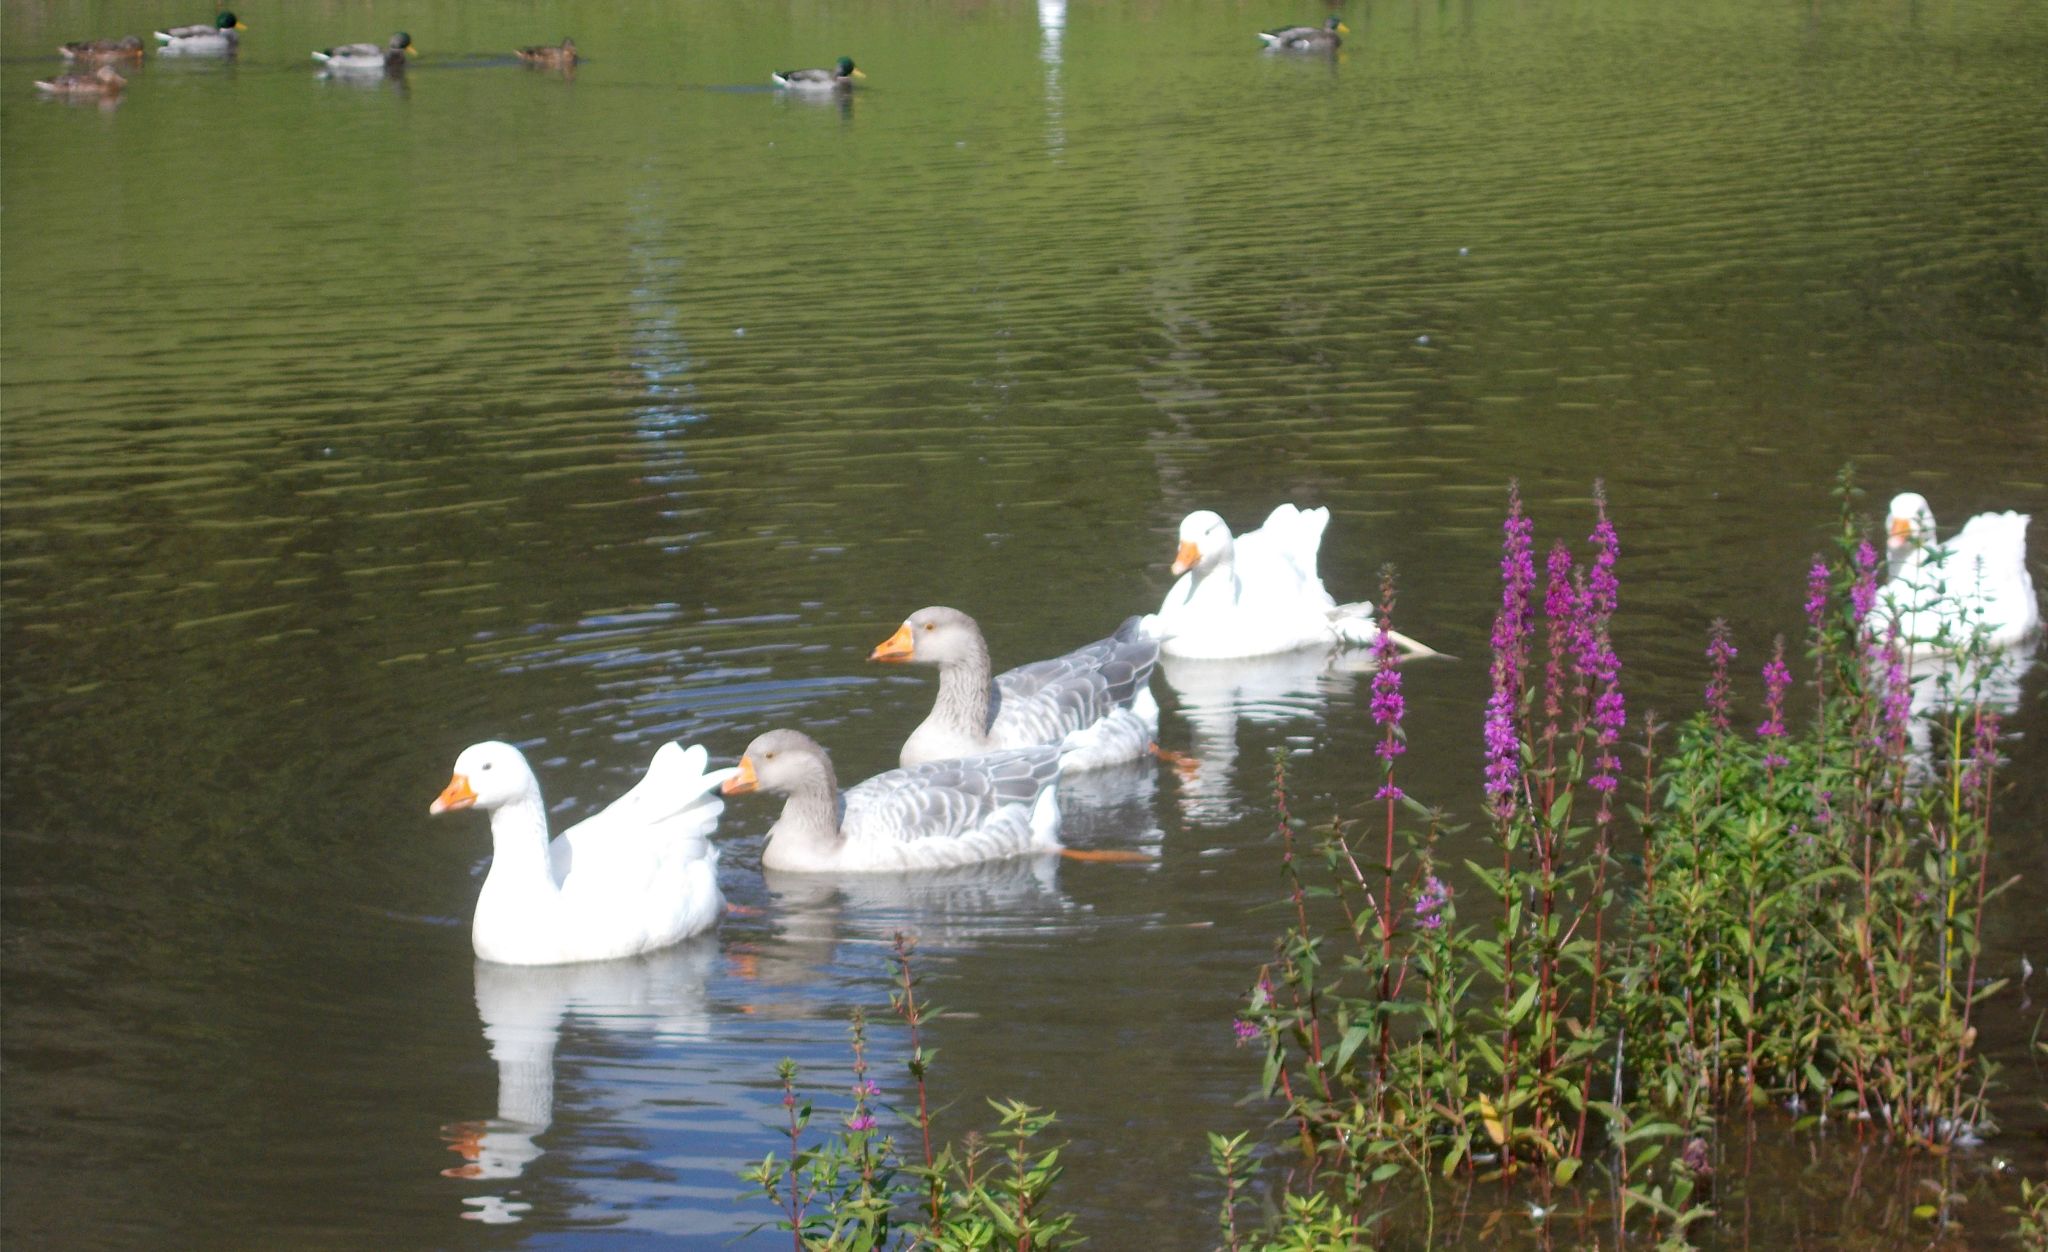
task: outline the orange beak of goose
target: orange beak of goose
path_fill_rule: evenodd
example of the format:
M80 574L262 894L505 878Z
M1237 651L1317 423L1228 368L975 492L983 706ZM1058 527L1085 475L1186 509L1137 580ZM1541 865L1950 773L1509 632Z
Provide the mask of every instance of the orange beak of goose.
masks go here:
M743 755L739 761L737 774L720 785L720 792L725 795L735 795L752 793L758 790L758 780L750 757Z
M875 647L868 658L872 661L883 662L905 662L911 660L914 652L913 636L910 625L906 622L887 640Z
M451 775L451 780L430 807L430 816L452 811L469 808L475 804L477 798L466 775L458 773Z
M1890 545L1895 547L1906 542L1911 536L1911 521L1904 517L1895 517L1890 520L1889 533L1889 539Z
M1179 544L1171 572L1176 575L1182 574L1193 568L1199 563L1201 554L1197 545L1190 541L1184 541Z

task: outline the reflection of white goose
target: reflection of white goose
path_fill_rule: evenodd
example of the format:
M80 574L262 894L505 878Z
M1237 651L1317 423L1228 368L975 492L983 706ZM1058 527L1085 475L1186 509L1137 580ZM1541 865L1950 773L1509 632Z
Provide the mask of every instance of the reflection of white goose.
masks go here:
M1300 650L1369 644L1379 633L1370 602L1338 605L1324 586L1317 571L1320 543L1329 519L1327 508L1302 510L1285 503L1275 508L1261 528L1235 537L1221 517L1207 509L1190 514L1182 521L1173 572L1182 575L1147 626L1161 641L1165 656L1195 659L1249 658ZM1394 640L1412 654L1430 650L1396 633Z
M479 961L475 967L475 1000L499 1079L498 1107L495 1118L444 1127L444 1135L468 1163L442 1171L449 1177L468 1179L516 1178L544 1152L534 1141L554 1120L554 1057L563 1024L572 1013L580 1022L615 1030L643 1032L664 1038L701 1039L709 1033L705 988L718 955L715 942L700 939L636 959L533 968ZM505 1208L502 1204L468 1216L488 1221Z
M1175 694L1178 711L1190 726L1195 769L1184 772L1180 793L1182 809L1187 819L1215 823L1238 817L1247 803L1263 804L1264 780L1247 780L1243 795L1235 775L1240 723L1275 724L1302 718L1320 718L1329 697L1351 686L1351 672L1370 666L1365 653L1357 650L1335 653L1319 650L1235 660L1204 660L1164 657L1159 671Z
M1889 573L1884 593L1887 610L1900 621L1902 636L1918 650L1966 648L1981 631L1983 645L2007 649L2038 634L2041 624L2039 603L2026 563L2026 532L2029 516L2011 511L1976 515L1946 542L1938 541L1931 508L1921 495L1908 492L1893 498L1888 513Z
M915 873L832 876L764 870L764 882L773 898L782 942L802 950L800 978L815 981L815 965L841 943L887 944L898 931L913 936L926 948L966 948L998 934L1036 933L1073 907L1057 887L1059 856L1045 854Z
M451 781L429 809L435 814L477 806L491 814L494 855L478 901L472 932L474 950L485 960L517 965L542 965L615 959L657 949L713 926L724 909L716 878L717 853L707 840L724 805L713 793L735 770L705 771L706 749L668 743L657 751L644 779L611 805L550 841L538 782L518 748L494 741L470 746L458 758Z
M1935 758L1933 739L1936 726L1952 713L1968 718L1974 707L2008 716L2018 709L2024 677L2032 666L2038 644L2038 636L2028 636L2011 648L1961 652L1922 652L1911 659L1907 675L1911 690L1907 727L1909 781L1923 783L1933 778ZM1968 753L1970 729L1966 719L1964 749Z

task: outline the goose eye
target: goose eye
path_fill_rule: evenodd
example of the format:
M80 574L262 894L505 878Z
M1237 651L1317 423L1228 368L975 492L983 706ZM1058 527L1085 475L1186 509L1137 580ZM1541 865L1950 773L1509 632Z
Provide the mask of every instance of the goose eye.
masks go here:
M492 763L486 762L481 766L481 770L487 772L493 768Z
M924 628L927 632L931 631L936 628L934 623L925 623Z

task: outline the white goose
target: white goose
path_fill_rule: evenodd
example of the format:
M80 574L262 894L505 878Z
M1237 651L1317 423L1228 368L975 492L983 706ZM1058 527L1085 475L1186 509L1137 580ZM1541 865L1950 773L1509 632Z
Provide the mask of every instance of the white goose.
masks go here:
M715 925L724 907L716 879L717 852L707 841L724 804L712 793L736 771L706 771L707 753L702 746L662 745L641 782L612 804L551 841L538 782L522 753L510 744L493 741L473 745L461 752L448 785L429 809L434 814L475 807L490 812L495 854L477 903L471 938L481 959L515 965L547 965L628 957L664 947Z
M957 866L1029 854L1058 853L1058 748L1047 746L1016 749L884 772L841 793L827 752L802 732L786 729L767 732L751 742L722 790L727 795L764 791L786 796L783 812L768 833L761 862L764 869L809 872L889 872Z
M1141 631L1142 618L1129 618L1115 634L1053 659L1015 668L991 679L988 648L978 624L966 613L936 605L914 613L869 656L872 661L936 665L940 671L939 689L932 712L904 743L898 763L905 767L1017 747L1057 745L1062 772L1078 772L1134 759L1146 753L1157 733L1160 710L1148 684L1160 655L1160 644Z
M1173 572L1182 576L1147 625L1168 656L1195 659L1253 658L1301 649L1370 644L1379 634L1370 602L1338 605L1316 573L1320 541L1330 516L1326 508L1302 510L1285 503L1274 510L1259 529L1234 538L1221 516L1206 509L1190 514L1182 521ZM1396 632L1392 639L1410 655L1434 655L1432 650Z
M1961 648L1981 631L1984 643L1995 649L2011 648L2040 632L2040 606L2026 563L2026 530L2030 516L2010 511L1976 515L1946 542L1937 542L1934 519L1926 499L1910 491L1894 497L1888 509L1888 579L1884 596L1890 616L1900 621L1902 637L1917 648Z

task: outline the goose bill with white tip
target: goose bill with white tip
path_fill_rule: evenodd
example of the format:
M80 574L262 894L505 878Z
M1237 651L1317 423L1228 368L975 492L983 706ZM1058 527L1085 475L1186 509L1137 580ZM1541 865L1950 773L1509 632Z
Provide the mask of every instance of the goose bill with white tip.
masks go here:
M450 781L430 807L430 815L437 815L446 812L469 808L476 803L477 797L467 776L457 773L452 776Z
M725 795L735 795L755 792L758 788L758 779L750 757L743 755L738 764L738 772L721 784L719 791Z

